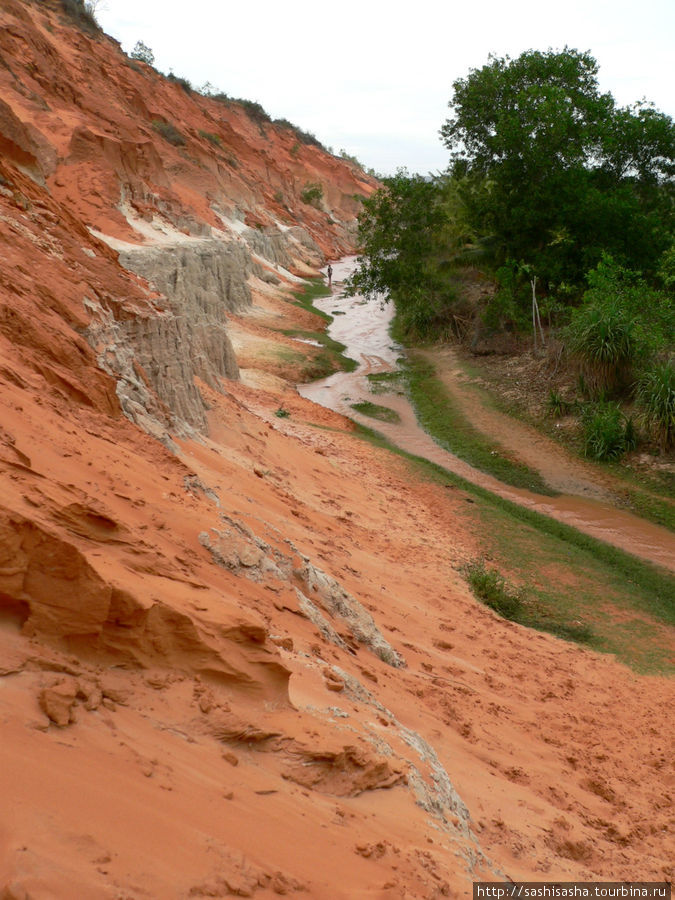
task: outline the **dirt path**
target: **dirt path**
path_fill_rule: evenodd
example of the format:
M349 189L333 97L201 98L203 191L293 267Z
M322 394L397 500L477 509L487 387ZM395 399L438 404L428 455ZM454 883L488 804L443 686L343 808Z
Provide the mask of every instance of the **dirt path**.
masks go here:
M534 428L489 406L478 389L481 384L480 379L467 374L455 349L451 347L443 347L432 350L423 350L415 352L434 366L438 377L469 420L478 430L498 441L511 457L526 464L531 469L537 471L552 489L564 494L612 502L617 498L611 487L611 480L568 452L554 441Z

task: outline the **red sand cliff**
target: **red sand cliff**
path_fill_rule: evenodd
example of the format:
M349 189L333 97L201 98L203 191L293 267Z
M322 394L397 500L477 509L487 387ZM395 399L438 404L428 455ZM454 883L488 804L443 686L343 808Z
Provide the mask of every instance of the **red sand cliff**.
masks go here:
M307 316L278 294L296 273L349 249L356 200L373 187L354 167L267 125L262 130L239 109L186 93L142 65L135 71L111 40L76 31L58 13L59 4L7 1L0 16L0 793L0 898L164 898L301 895L319 898L425 898L466 895L474 878L672 879L672 686L663 679L639 677L612 660L501 620L473 600L455 569L475 552L477 526L461 493L412 482L403 463L354 440L345 421L301 399L279 378L284 368L267 352L277 338L264 327L280 317L303 328ZM149 364L172 366L156 322L173 322L177 301L121 267L114 246L178 247L213 235L254 258L245 280L252 306L239 309L235 344L242 380L183 373L203 401L204 427L178 427L170 389ZM163 139L151 122L172 122L187 141L178 147ZM323 185L323 207L302 204L301 190L315 181ZM278 243L286 228L299 235L296 243ZM274 417L281 400L291 417Z

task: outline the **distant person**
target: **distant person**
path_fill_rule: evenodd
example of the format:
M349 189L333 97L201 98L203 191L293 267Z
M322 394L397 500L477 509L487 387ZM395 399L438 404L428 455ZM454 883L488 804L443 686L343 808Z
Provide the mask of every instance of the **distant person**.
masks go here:
M328 284L329 288L332 288L332 278L333 270L331 265L329 264L327 268Z

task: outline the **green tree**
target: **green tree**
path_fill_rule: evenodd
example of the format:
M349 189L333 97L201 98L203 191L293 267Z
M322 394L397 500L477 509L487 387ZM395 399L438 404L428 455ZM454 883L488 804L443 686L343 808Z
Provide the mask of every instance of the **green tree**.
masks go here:
M439 269L443 230L448 220L439 185L435 180L412 174L401 168L394 176L383 179L383 186L363 202L363 207L359 217L359 247L358 268L348 281L347 289L353 294L360 293L370 299L383 297L394 301L402 332L421 337L426 336L443 320L446 307L453 299Z
M520 259L531 265L545 284L580 283L585 272L596 264L606 249L633 267L652 271L669 242L672 225L672 184L675 131L672 120L645 104L618 110L611 95L600 91L597 80L598 65L592 55L567 48L562 51L527 51L516 59L490 57L488 64L454 83L454 94L450 106L453 114L440 129L443 140L451 151L453 172L465 183L465 201L474 228L495 238L498 260Z
M130 55L132 59L141 61L151 66L154 66L155 57L152 49L143 42L139 40L135 45L133 50Z

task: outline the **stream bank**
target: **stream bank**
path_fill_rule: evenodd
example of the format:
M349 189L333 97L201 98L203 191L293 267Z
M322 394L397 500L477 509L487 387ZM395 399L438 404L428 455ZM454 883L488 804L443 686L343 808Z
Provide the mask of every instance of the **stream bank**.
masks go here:
M389 328L393 312L392 304L371 302L360 296L346 297L342 291L343 282L356 265L356 257L347 257L333 264L333 295L314 301L316 306L334 317L328 329L329 336L346 346L345 354L359 364L354 372L338 372L325 379L297 387L302 396L378 431L399 449L425 459L509 501L557 520L642 559L675 572L675 536L670 532L613 505L611 493L603 481L595 477L590 467L576 460L551 441L505 415L492 412L492 418L477 400L472 409L476 427L498 434L500 442L521 448L529 466L536 470L558 495L551 497L507 485L467 463L440 445L421 427L408 397L399 392L386 390L382 384L378 390L377 403L394 411L399 419L395 422L374 421L353 408L354 404L372 402L373 393L367 376L397 372L404 350L390 338ZM454 395L459 392L461 373L457 370L454 378L452 357L444 368L444 384Z

